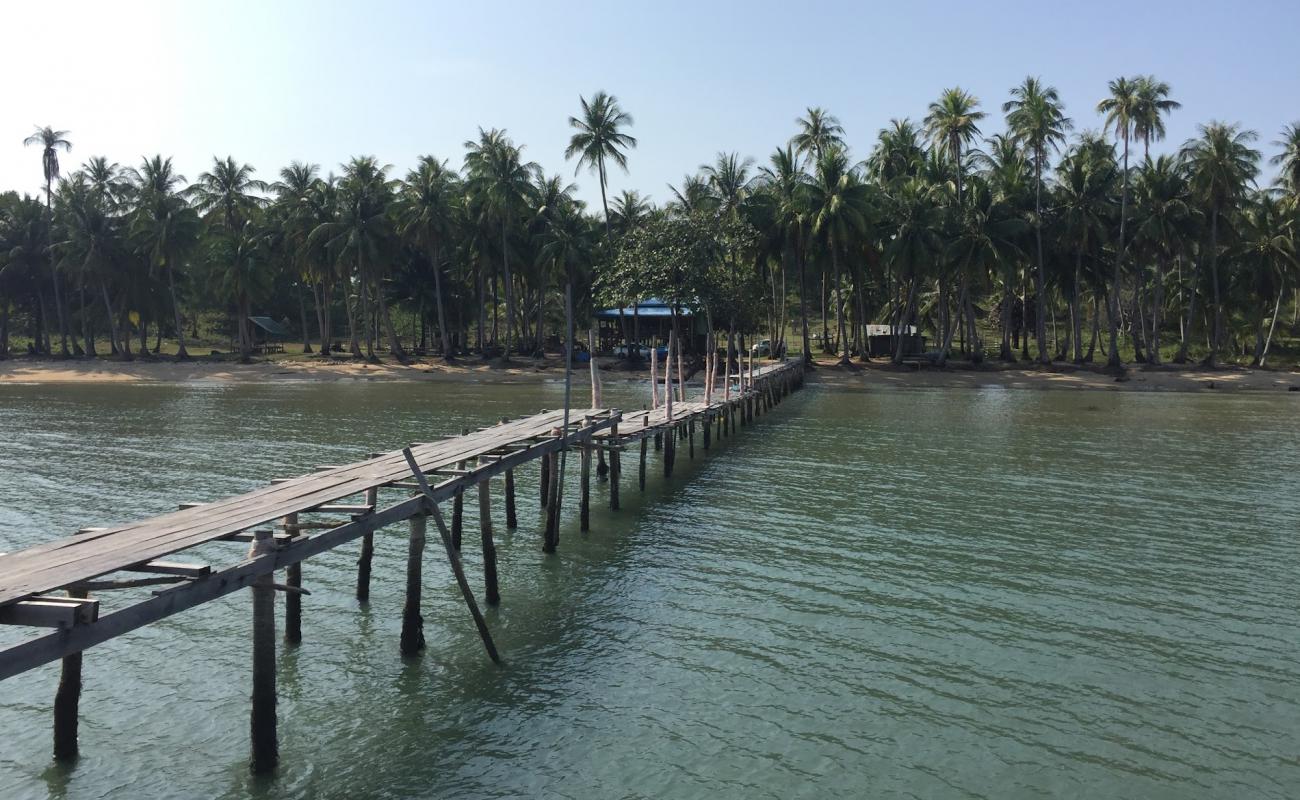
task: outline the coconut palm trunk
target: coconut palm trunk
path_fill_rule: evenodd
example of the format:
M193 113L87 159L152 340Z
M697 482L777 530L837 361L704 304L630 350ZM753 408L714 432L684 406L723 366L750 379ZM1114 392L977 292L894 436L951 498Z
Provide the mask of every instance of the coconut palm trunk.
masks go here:
M1129 135L1126 127L1123 136L1123 172L1119 237L1116 250L1116 256L1109 299L1110 312L1109 327L1109 350L1107 367L1118 369L1121 365L1118 347L1118 339L1122 266L1126 248L1125 234L1126 230L1128 188L1129 184Z
M507 245L507 228L504 214L501 223L501 233L503 278L506 308L505 313L505 343L502 358L502 362L509 362L512 348L512 335L514 320L513 284L510 270Z
M183 322L175 287L174 272L169 261L167 269L169 294L173 310L174 320L178 342L177 360L188 360L189 357L185 343Z
M1219 212L1216 206L1211 213L1211 233L1210 260L1212 291L1214 306L1213 320L1210 341L1209 353L1204 362L1205 366L1214 369L1217 365L1218 352L1222 339L1222 307L1218 274L1218 228Z
M799 264L799 294L803 358L806 367L812 364L806 297L806 253L802 239L802 228L799 229L796 239L796 245Z
M434 275L435 303L440 341L444 360L449 362L453 359L453 355L445 317L441 270L440 249L434 249L431 254Z
M107 317L110 329L110 334L111 348L117 351L119 342L116 318L110 296L105 282L102 277L99 280L102 297L105 305Z
M1046 342L1045 313L1046 294L1045 287L1045 268L1042 235L1042 207L1041 198L1043 163L1046 156L1041 146L1035 148L1035 233L1037 257L1037 267L1035 273L1036 305L1037 309L1036 320L1036 335L1038 342L1038 355L1040 364L1047 365L1052 361Z

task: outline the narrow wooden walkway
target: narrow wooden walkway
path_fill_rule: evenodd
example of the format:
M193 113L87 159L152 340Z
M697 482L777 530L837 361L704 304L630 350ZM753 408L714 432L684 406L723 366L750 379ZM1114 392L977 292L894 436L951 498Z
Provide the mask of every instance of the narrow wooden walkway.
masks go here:
M769 408L802 384L803 363L790 361L753 369L708 401L675 402L671 416L664 407L625 414L615 409L571 409L566 429L563 411L550 411L341 466L325 466L310 474L279 480L245 494L209 502L183 504L181 510L133 523L107 528L91 528L0 557L0 624L28 626L37 633L0 650L0 681L62 657L64 672L55 706L55 755L61 758L76 754L76 721L82 651L147 624L250 586L254 597L254 758L257 762L258 713L266 724L267 699L260 701L257 687L271 681L270 710L273 749L274 669L274 616L269 599L277 590L286 593L286 641L301 640L302 561L361 538L357 599L367 598L374 531L404 521L410 522L410 543L401 650L409 655L421 649L420 569L426 517L434 517L448 557L490 656L499 658L460 565L461 505L467 489L478 487L486 601L498 602L489 487L492 478L504 475L507 527L515 527L514 469L534 460L542 465L542 505L549 506L542 549L553 552L559 533L561 498L558 457L565 449L579 452L581 529L588 530L591 462L609 455L610 507L618 510L622 452L640 442L640 483L644 488L648 440L662 450L665 475L670 475L678 440L688 440L693 455L697 426L707 450L714 426L722 434ZM220 566L163 559L211 542L253 543L251 551ZM94 593L152 587L144 598L136 591L121 607L102 613ZM455 504L450 526L444 521L439 505L450 499ZM273 583L274 573L287 569L285 585ZM398 493L390 505L381 504L380 493ZM270 622L271 639L256 632Z

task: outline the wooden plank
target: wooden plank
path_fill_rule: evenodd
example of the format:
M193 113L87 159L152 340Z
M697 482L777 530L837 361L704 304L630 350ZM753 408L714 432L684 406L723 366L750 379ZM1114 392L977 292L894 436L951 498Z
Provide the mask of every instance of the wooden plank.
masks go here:
M210 565L156 560L132 566L128 571L146 573L173 575L185 577L200 577L211 573L212 569Z
M99 604L97 600L42 595L31 599L0 608L0 624L20 625L42 627L70 628L75 625L92 623L98 618Z

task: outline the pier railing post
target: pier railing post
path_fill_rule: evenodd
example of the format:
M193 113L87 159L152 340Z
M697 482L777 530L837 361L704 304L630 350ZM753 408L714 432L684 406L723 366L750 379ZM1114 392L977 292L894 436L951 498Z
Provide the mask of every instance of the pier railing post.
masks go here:
M422 560L426 542L427 520L426 515L421 513L409 518L410 535L409 535L405 601L402 614L402 626L400 640L400 651L403 656L414 656L425 647L421 609L422 581Z
M274 578L272 573L268 572L253 579L251 588L253 611L252 637L253 641L252 704L250 715L251 753L250 767L254 773L269 773L278 765L278 742L276 708L276 650ZM255 531L255 539L249 557L256 557L268 554L274 550L273 536L269 530Z

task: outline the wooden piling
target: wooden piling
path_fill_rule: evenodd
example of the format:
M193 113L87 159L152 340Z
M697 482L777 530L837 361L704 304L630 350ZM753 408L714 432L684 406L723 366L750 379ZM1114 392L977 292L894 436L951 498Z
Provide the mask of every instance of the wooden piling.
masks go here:
M427 517L423 514L418 514L409 518L408 559L406 573L406 590L402 616L402 626L400 638L400 651L403 656L415 656L425 647L425 639L423 633L423 619L421 611L422 577L422 561L426 540Z
M670 428L664 432L664 438L665 442L662 460L664 477L669 479L672 474L675 458L675 453L677 437L677 428Z
M688 432L688 456L693 461L695 449L695 420L693 419L687 424Z
M644 492L646 483L647 452L648 444L646 437L640 440L639 488Z
M253 578L251 588L253 611L252 636L253 640L252 701L250 717L251 751L250 769L255 773L264 774L273 771L278 763L278 742L276 708L276 650L274 576L268 572ZM255 531L255 538L250 554L253 558L269 554L275 549L272 532L268 530Z
M611 426L609 440L613 446L610 453L610 509L616 511L620 509L619 484L621 473L621 454L618 449L618 426L616 422Z
M53 748L55 759L61 761L72 761L78 756L79 701L82 687L82 672L83 656L82 651L65 656L62 660L60 678L55 697L54 706ZM86 598L88 593L77 590L68 590L68 596L74 598Z
M492 528L490 490L490 480L483 480L478 483L479 514L485 586L485 602L492 607L500 603L497 569L497 560ZM485 465L485 461L480 460L480 465Z
M301 562L295 562L286 568L286 585L292 590L285 593L285 630L284 637L287 644L299 644L302 640L301 624L302 606L302 597L300 591L295 591L302 588L302 577ZM297 536L298 514L294 513L283 518L286 530L292 538Z
M549 475L548 498L543 548L543 553L554 553L558 546L559 536L560 512L559 503L560 493L559 456L558 452L552 452L545 457L549 462L548 469Z
M587 533L590 529L590 492L592 449L591 442L587 441L581 447L581 465L580 469L581 477L580 504L580 531Z
M374 536L373 531L363 534L361 550L358 562L358 573L356 591L356 597L359 602L368 602L370 590L370 583L371 571L374 549ZM377 502L377 488L369 488L365 494L366 503L373 510Z
M702 426L703 440L702 444L705 451L709 450L711 445L711 433L714 423L714 417L710 415L705 417Z
M515 530L518 526L515 498L515 485L513 469L506 469L504 479L505 504L506 524L508 530Z
M458 489L453 498L453 503L451 529L451 542L456 551L461 551L463 538L463 490ZM464 471L468 463L463 460L457 463L457 470ZM463 436L469 434L469 429L464 427L461 434Z
M550 486L551 460L549 456L543 456L540 460L540 504L541 508L546 508L549 502Z

